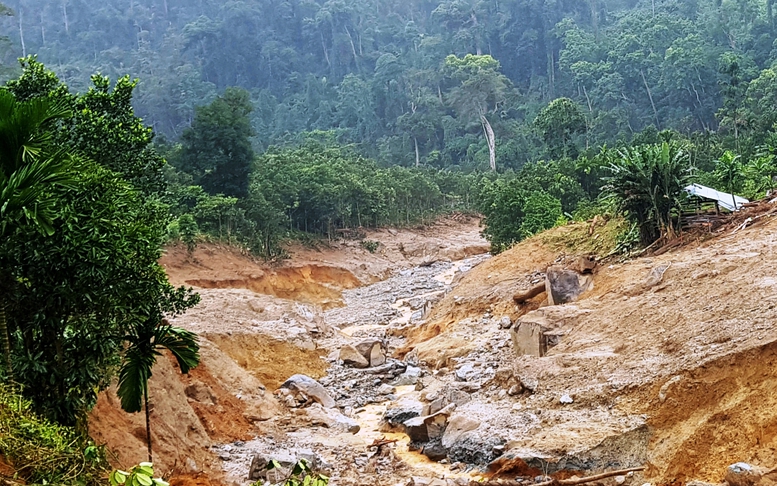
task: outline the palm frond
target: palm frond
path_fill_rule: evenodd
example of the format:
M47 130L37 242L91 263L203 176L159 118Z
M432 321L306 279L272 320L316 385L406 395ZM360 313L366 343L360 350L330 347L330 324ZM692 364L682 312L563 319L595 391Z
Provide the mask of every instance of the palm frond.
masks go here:
M155 348L164 348L169 350L175 357L181 369L181 372L185 374L198 365L200 360L198 338L196 334L181 328L168 325L162 325L157 328L154 340L154 344Z
M148 392L148 381L152 374L152 369L156 359L155 353L149 351L147 346L142 346L142 343L134 343L126 350L120 371L117 393L121 401L121 406L124 411L131 413L139 412L142 410L143 398Z
M7 226L25 218L48 235L53 232L52 222L54 215L55 200L50 194L50 188L54 185L70 185L73 179L70 173L73 160L64 150L53 150L53 136L51 130L57 122L69 113L62 107L52 105L47 99L35 99L19 103L8 90L0 89L0 234L4 233Z

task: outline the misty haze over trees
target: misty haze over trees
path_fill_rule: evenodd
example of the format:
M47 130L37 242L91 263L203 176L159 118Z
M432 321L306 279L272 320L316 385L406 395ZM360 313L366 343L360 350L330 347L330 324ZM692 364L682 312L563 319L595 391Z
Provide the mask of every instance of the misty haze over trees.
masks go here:
M556 140L543 139L532 124L539 111L556 97L569 97L580 106L583 116L569 134L583 148L628 139L648 126L688 133L720 130L734 137L751 128L744 112L760 113L773 95L768 85L774 53L775 32L771 0L443 0L317 0L266 1L110 0L96 3L83 0L16 0L7 3L17 13L3 22L11 41L4 46L4 65L9 66L18 55L35 54L73 90L86 90L90 74L98 72L115 79L127 73L140 79L134 102L138 115L165 137L176 140L192 122L196 106L207 104L229 87L242 87L250 92L255 149L297 141L300 132L335 129L339 143L354 143L358 152L384 165L489 168L489 130L493 129L498 168L517 168L529 161L557 155ZM499 63L480 67L479 79L471 82L445 59L452 54L462 59L466 54L490 55ZM760 80L746 95L750 80Z

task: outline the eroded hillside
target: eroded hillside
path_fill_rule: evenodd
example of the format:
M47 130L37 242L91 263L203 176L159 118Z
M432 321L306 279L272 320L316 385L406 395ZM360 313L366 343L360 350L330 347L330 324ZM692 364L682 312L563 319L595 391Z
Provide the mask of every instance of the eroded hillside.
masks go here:
M353 241L325 250L306 249L280 267L267 267L234 252L207 245L188 257L182 249L172 250L163 261L175 283L198 284L204 302L175 323L200 333L203 341L203 365L184 378L164 359L151 378L152 426L156 460L182 484L248 484L252 463L262 457L313 454L331 475L334 484L406 484L411 477L447 478L460 484L495 474L532 482L535 475L568 475L645 465L645 471L618 481L670 485L693 480L720 482L727 466L740 460L767 467L777 464L776 374L775 285L777 223L762 217L760 225L735 232L730 228L659 256L602 261L588 278L593 284L574 302L549 307L544 293L517 303L514 296L543 283L550 268L574 268L577 253L610 253L613 222L570 225L530 239L493 258L476 255L485 249L475 222L448 222L420 233L384 231L367 237L382 243L374 255ZM93 436L108 443L124 464L145 458L143 417L123 415L112 392L103 394L90 424ZM526 327L553 332L544 356L518 355ZM335 407L283 383L297 373L319 380ZM384 438L398 441L375 449L369 445Z

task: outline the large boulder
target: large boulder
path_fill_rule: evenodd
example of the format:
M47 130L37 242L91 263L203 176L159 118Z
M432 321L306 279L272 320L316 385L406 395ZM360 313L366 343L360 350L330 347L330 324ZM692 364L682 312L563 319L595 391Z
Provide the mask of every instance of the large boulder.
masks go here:
M457 407L453 404L440 411L431 415L415 417L404 422L403 424L406 433L413 443L427 443L433 441L440 441L445 431L449 417Z
M340 349L338 358L346 365L352 366L356 368L366 368L370 366L370 361L366 358L353 346L349 345L345 345Z
M548 296L548 303L551 305L558 305L573 302L584 292L590 288L592 283L592 277L589 275L581 275L575 271L559 266L550 266L546 272L546 289Z
M320 404L326 408L333 408L336 404L335 402L323 386L315 380L305 375L298 374L292 376L281 385L281 389L286 389L303 394L308 398Z
M481 422L464 414L459 413L453 415L448 422L445 432L442 438L441 443L446 449L450 449L463 434L477 429L480 425Z
M377 339L366 339L356 344L354 348L368 361L369 365L373 367L380 366L386 363L386 357L387 351L385 343L381 340Z

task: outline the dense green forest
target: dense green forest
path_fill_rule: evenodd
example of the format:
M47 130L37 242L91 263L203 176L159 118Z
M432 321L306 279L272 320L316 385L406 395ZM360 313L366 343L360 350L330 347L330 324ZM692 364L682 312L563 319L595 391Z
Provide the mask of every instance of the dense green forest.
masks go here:
M628 139L649 125L686 134L716 132L736 138L752 128L747 116L760 114L774 96L772 90L775 30L771 0L378 0L289 0L285 1L159 0L107 0L96 4L82 0L15 0L8 3L16 15L2 21L9 40L4 46L3 63L11 66L16 57L36 53L71 89L86 90L91 75L97 71L114 79L126 74L140 79L134 103L138 115L158 133L176 141L193 120L195 107L208 104L230 87L242 87L250 93L254 148L260 152L271 146L298 142L301 132L335 130L338 142L352 144L357 152L384 165L489 168L492 139L497 169L518 168L528 161L558 155L563 138L576 141L573 151ZM535 118L550 101L559 97L572 98L581 112L566 120L565 135L535 126ZM467 54L491 56L496 62L463 61Z

